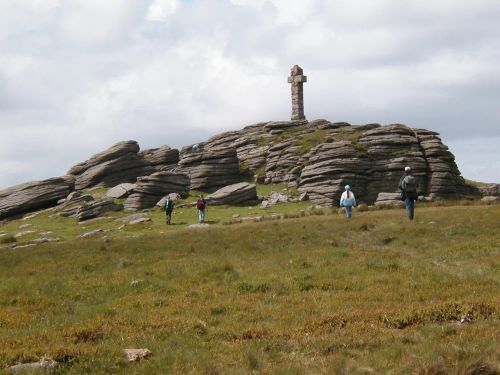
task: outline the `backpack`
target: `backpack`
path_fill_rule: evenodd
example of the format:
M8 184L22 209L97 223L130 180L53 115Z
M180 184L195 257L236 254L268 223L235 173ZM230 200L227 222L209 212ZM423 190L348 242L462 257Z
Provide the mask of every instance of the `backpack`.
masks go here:
M403 191L405 192L412 193L416 192L417 188L417 182L414 176L410 175L409 175L404 178L402 183Z
M197 209L202 210L206 209L205 208L206 203L204 199L199 199L197 202Z
M167 200L165 203L165 209L168 213L169 212L173 210L173 204L172 200Z

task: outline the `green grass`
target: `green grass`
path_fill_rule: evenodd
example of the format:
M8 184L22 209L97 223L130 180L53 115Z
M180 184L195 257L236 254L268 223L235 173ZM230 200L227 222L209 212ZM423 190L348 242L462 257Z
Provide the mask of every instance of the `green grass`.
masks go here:
M368 146L365 144L359 142L359 140L363 134L363 131L353 131L342 131L334 135L334 141L350 141L355 149L357 150L357 157L364 157L368 156Z
M325 137L329 134L327 130L323 129L318 129L313 132L305 134L305 135L298 139L297 144L299 147L297 151L297 155L301 155L305 154L318 145L325 142Z
M360 374L375 373L414 374L438 364L455 373L478 361L499 365L500 300L498 292L500 284L500 205L442 207L417 207L416 220L410 223L404 218L404 210L381 210L355 213L350 221L330 210L294 219L232 225L215 225L203 230L188 229L180 225L166 228L160 211L151 213L153 223L106 233L106 238L74 240L80 226L69 219L40 217L32 219L37 226L49 225L67 241L22 249L0 249L0 368L19 362L35 360L44 355L65 362L55 373L68 374L164 374L169 373ZM229 209L209 207L208 220L214 215L220 222L236 213L245 214L268 212L257 207L233 207ZM129 365L122 356L121 349L148 347L154 354L147 360ZM277 206L274 211L289 214L305 209L305 203ZM176 211L175 220L195 221L194 208ZM0 231L7 232L24 222L16 221L0 227ZM471 323L460 325L457 321L467 313L473 318ZM91 228L98 222L84 225Z

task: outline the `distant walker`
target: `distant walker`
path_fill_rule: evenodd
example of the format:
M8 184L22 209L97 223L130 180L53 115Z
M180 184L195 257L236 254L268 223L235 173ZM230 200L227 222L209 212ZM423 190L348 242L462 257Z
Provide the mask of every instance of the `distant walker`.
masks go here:
M297 65L294 65L291 70L291 75L288 79L288 81L291 85L292 111L291 120L305 120L306 118L304 114L303 83L307 81L307 76L303 76L303 69Z

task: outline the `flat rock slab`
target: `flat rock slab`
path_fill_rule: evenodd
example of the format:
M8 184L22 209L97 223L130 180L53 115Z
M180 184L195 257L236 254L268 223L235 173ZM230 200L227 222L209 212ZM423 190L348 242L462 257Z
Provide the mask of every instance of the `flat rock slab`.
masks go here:
M37 232L34 230L25 230L27 231L23 231L18 233L14 235L14 238L21 238L21 237L35 233Z
M78 237L81 238L85 238L90 237L96 235L100 233L104 233L105 231L102 229L96 229L89 232L83 234Z
M11 187L0 191L0 219L17 216L42 209L55 206L60 199L64 198L70 193L73 188L74 181L74 177L68 176L53 178L41 181L35 181Z
M108 198L117 199L126 197L132 193L136 186L136 184L128 183L122 183L108 190L105 195Z
M482 202L498 202L500 201L500 197L496 196L486 196L481 199Z
M140 224L148 222L151 222L151 218L143 217L141 218L140 218L133 220L127 223L130 225Z
M31 242L35 243L39 243L56 242L61 240L59 238L49 237L41 237L43 238L38 238L31 241Z
M25 372L32 372L32 370L43 369L50 370L55 368L58 364L59 363L51 359L42 358L40 361L31 363L27 363L19 364L12 366L9 368L12 372L16 373Z
M129 215L125 217L121 218L119 218L115 221L117 221L125 223L130 223L130 222L145 218L147 217L147 215L143 213L136 213L138 214Z
M198 224L194 224L188 225L188 228L198 229L201 228L208 228L209 226L208 224L204 223L200 223Z
M245 182L241 182L223 187L207 197L207 202L213 205L230 205L239 204L251 201L256 201L257 199L256 185Z
M149 349L145 348L143 349L124 349L124 353L128 361L131 362L139 361L141 359L146 358L152 354L152 353Z

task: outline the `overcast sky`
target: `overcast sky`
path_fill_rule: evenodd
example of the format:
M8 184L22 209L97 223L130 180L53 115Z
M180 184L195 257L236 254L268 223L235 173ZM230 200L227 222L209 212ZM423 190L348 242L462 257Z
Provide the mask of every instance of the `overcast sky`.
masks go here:
M290 116L290 88L286 80L292 65L300 64L309 78L305 86L305 112L308 119L322 118L359 124L372 122L399 123L438 131L455 156L465 178L500 183L500 0L122 0L0 0L0 188L27 181L61 175L76 163L120 140L136 139L144 149L165 144L176 147L200 141L216 133L267 120L287 120Z

